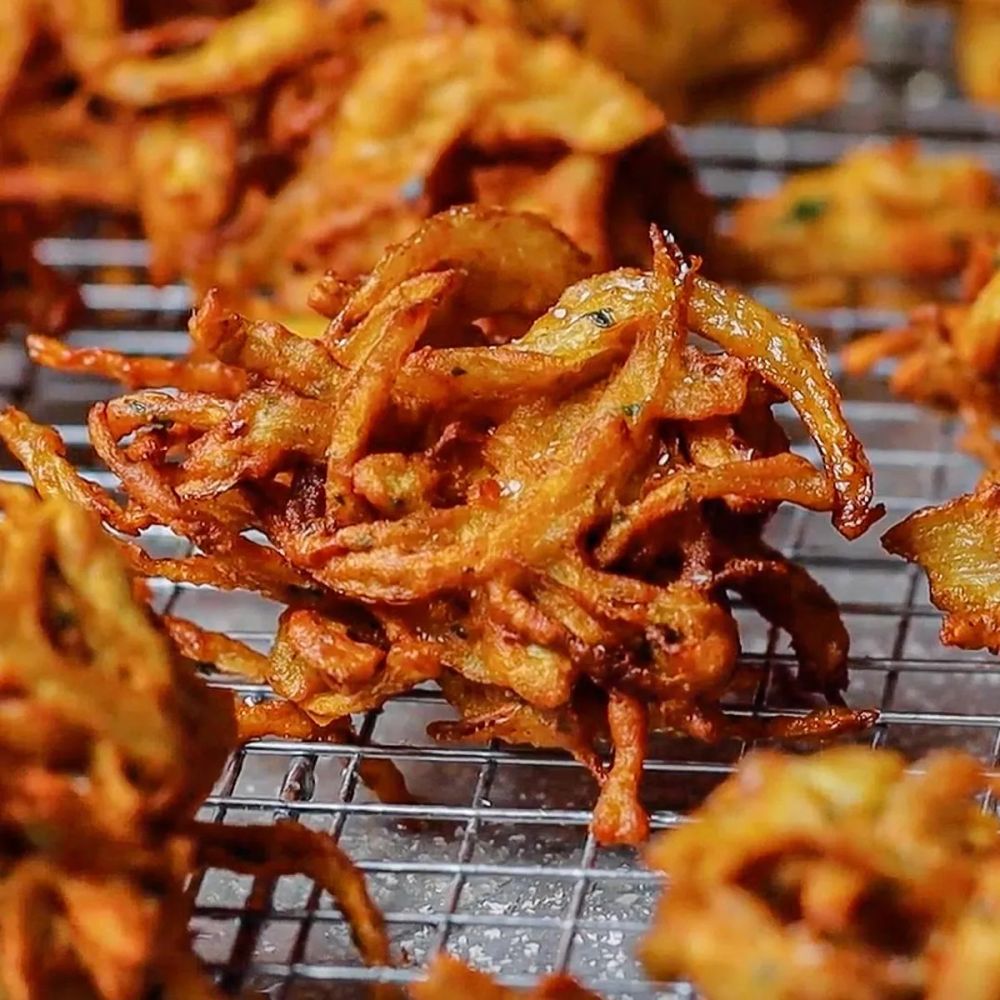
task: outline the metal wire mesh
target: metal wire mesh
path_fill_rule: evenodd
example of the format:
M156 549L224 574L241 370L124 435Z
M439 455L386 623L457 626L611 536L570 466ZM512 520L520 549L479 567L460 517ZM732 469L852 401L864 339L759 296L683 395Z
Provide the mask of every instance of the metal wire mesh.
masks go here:
M565 756L491 746L453 749L432 744L424 724L443 710L433 690L419 690L361 721L359 746L258 740L231 759L203 813L220 822L267 823L282 815L333 833L364 869L408 968L381 976L409 980L429 956L443 947L517 986L553 970L567 970L601 993L620 998L692 995L682 983L657 990L644 981L632 954L660 888L633 851L600 849L586 831L594 792L585 773ZM853 638L851 702L881 707L881 722L867 740L914 755L941 745L963 747L994 767L1000 759L1000 660L942 648L922 577L881 550L876 535L846 545L820 516L782 511L771 528L772 543L809 568L839 600ZM866 17L870 61L854 75L850 97L837 111L783 130L711 126L687 130L684 139L707 188L723 202L772 187L788 169L824 163L871 134L919 133L930 148L970 148L1000 167L1000 119L960 101L949 78L949 16L944 10L871 4ZM258 990L278 1000L360 997L374 974L359 966L339 912L304 878L282 878L264 910L248 911L249 880L210 871L195 880L197 948L233 992ZM180 354L186 347L183 325L190 298L184 287L153 288L144 276L145 246L130 240L47 240L43 255L81 276L93 324L70 335L72 345L107 345L135 353ZM954 428L947 420L890 399L877 378L843 381L849 417L870 450L890 523L917 507L972 487L978 469L954 450ZM0 345L0 393L61 428L77 460L93 468L82 420L89 402L109 393L104 384L30 369L17 342ZM664 738L648 761L644 793L656 827L670 827L727 773L748 748L744 744L711 748ZM154 587L158 606L267 648L277 609L263 599L162 583ZM389 807L376 802L356 779L364 757L392 759L426 805ZM899 318L886 310L838 308L803 317L831 332L834 342ZM769 667L789 661L788 646L750 613L741 614L746 656ZM766 712L781 699L779 684L765 682L747 711ZM148 542L163 553L179 544L165 533L152 533ZM215 679L254 699L265 694L253 685ZM764 288L759 294L780 302L780 289Z

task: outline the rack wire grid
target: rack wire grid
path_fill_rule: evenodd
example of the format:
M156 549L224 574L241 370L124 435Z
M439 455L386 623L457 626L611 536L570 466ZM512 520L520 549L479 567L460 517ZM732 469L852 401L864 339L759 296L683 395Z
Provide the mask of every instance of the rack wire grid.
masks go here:
M304 878L281 878L263 908L249 909L250 880L211 870L194 880L196 948L229 991L284 1000L362 997L373 978L411 981L432 954L444 948L513 985L526 985L544 973L566 970L609 998L693 997L685 984L654 986L645 981L633 954L662 886L633 850L600 848L587 831L595 790L580 766L560 755L497 746L451 748L432 744L423 726L444 711L433 690L419 690L360 720L360 746L259 739L231 758L202 815L225 823L267 823L284 816L333 834L364 870L405 967L373 971L360 967L339 911ZM963 747L993 767L1000 761L1000 660L943 648L937 640L939 616L929 604L922 574L881 551L877 530L848 546L821 515L781 510L771 529L773 543L810 569L839 600L853 640L850 701L881 708L880 722L866 740L916 755L935 747ZM825 163L872 135L917 134L934 150L973 149L1000 167L1000 118L962 102L952 82L948 10L874 3L866 10L867 63L855 71L848 99L835 111L785 129L708 126L689 129L682 136L707 189L722 202L771 189L788 170ZM107 345L135 353L182 354L190 295L183 286L153 288L144 277L145 247L135 240L51 239L40 248L45 258L79 276L92 319L68 337L72 345ZM954 450L955 428L948 420L889 398L880 377L850 381L839 374L849 417L870 450L890 524L916 508L971 488L978 468ZM82 420L88 403L109 393L108 385L30 368L17 341L0 345L0 393L61 428L76 459L106 484L112 477L94 469ZM656 828L671 827L726 775L748 748L743 743L712 747L666 737L657 743L646 769L644 794ZM158 606L267 648L277 608L257 597L161 583L154 588ZM424 805L382 805L356 779L362 758L391 759ZM891 311L841 307L802 316L838 341L900 319ZM745 656L767 668L790 659L787 644L749 613L741 612ZM749 711L768 712L774 686L764 683ZM213 678L251 698L267 696L256 686ZM150 543L167 552L177 541L154 533ZM780 303L780 289L764 288L758 294Z

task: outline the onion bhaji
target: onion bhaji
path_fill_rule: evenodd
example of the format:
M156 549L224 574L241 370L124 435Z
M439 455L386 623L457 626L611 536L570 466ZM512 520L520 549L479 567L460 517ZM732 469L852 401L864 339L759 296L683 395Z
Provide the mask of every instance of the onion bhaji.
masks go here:
M346 916L363 957L371 963L388 964L391 955L381 917L369 899L362 877L330 839L293 823L247 828L200 823L193 819L236 741L231 693L210 690L181 659L141 598L145 585L126 570L117 547L94 516L58 494L42 501L26 488L0 482L0 669L4 691L0 737L0 955L0 995L31 1000L73 996L85 1000L142 1000L154 994L168 1000L222 1000L192 952L187 927L191 907L184 885L189 873L209 865L259 876L258 885L288 873L305 873L329 889Z
M748 277L790 284L801 301L839 305L853 296L879 305L893 298L914 301L907 283L952 277L966 265L974 240L1000 234L1000 210L996 181L984 164L972 156L925 156L912 140L898 140L888 145L863 147L848 152L839 163L793 175L771 196L747 199L735 207L729 236L736 267Z
M219 285L256 315L307 314L304 296L329 267L342 276L366 273L386 246L410 235L423 219L450 205L472 201L546 214L604 266L647 262L646 226L653 220L699 251L709 238L711 208L666 131L665 113L635 86L560 35L540 36L527 32L512 0L474 4L457 0L264 0L238 5L211 0L155 5L156 18L139 16L151 6L134 0L9 0L11 28L0 43L0 205L44 210L64 220L75 210L92 207L139 220L152 248L151 275L156 284L184 277L200 292Z
M669 884L641 952L646 968L655 978L690 977L707 1000L873 1000L988 998L1000 995L1000 828L993 813L984 813L977 797L991 789L978 761L953 751L930 755L911 773L900 754L859 747L838 747L803 758L763 752L749 756L736 774L712 793L690 823L660 836L649 846L648 861L668 876Z
M619 70L662 105L672 120L685 121L722 117L737 118L759 124L777 123L821 110L841 100L847 71L861 54L856 29L857 0L713 0L704 4L683 0L624 0L615 4L599 0L515 0L525 21L535 29L561 31L578 40L584 49Z
M970 649L989 648L993 653L1000 652L1000 485L987 476L973 493L955 498L941 505L917 511L888 531L882 541L887 550L919 565L928 576L932 603L947 614L940 630L944 644Z
M53 368L117 377L133 392L93 406L88 419L92 449L120 480L125 504L77 475L57 434L10 407L0 415L0 438L30 473L40 493L71 496L126 537L160 524L193 543L193 555L157 560L126 540L124 547L139 574L257 591L286 605L268 657L187 624L172 631L185 656L265 681L320 726L338 724L424 682L436 680L460 718L431 726L437 739L558 747L578 757L601 786L593 828L602 842L642 840L648 823L637 797L648 731L666 729L703 739L820 737L867 727L875 713L845 708L847 635L833 600L815 580L762 540L763 527L782 500L829 514L844 537L858 537L877 517L867 456L846 422L820 345L807 329L710 280L653 226L653 270L626 268L594 275L588 257L540 216L463 205L431 218L356 284L326 278L311 299L330 319L322 337L305 339L275 322L243 318L212 293L192 317L189 359L128 358L111 350L71 349L42 336L30 340L34 359ZM802 689L826 696L831 706L802 715L767 718L727 714L720 703L742 676L731 592L792 636ZM770 407L787 398L817 445L822 469L793 452ZM688 342L691 333L717 345L717 354Z
M1000 373L1000 277L996 240L983 240L973 247L962 281L962 301L954 304L925 304L913 309L906 325L864 336L845 347L842 357L846 369L853 374L864 374L885 358L899 358L888 383L893 392L908 400L956 412L966 430L958 444L992 470L1000 467L1000 446L992 432L1000 414L1000 388L996 379Z

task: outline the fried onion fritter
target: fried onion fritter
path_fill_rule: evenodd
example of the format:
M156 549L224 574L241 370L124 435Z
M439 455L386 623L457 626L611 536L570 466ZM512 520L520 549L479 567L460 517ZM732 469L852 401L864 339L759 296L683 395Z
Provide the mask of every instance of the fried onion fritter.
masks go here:
M216 997L214 987L201 975L187 939L188 906L182 893L183 879L193 861L194 843L184 829L224 763L234 731L225 696L202 690L193 673L179 663L145 609L137 603L117 552L93 517L58 497L40 503L27 490L4 485L0 494L0 600L5 624L0 636L0 666L4 679L0 821L4 831L0 919L0 987L4 995L40 999L75 987L74 996L139 999L155 986L193 997Z
M670 880L642 949L642 960L654 978L689 977L708 1000L818 1000L991 997L1000 991L998 880L1000 876L1000 830L994 813L984 813L977 797L992 788L976 760L953 751L928 756L912 773L899 754L859 747L839 747L805 757L756 752L696 812L691 823L657 837L647 850L649 863Z
M1000 275L997 258L997 241L981 240L973 249L962 279L962 302L951 304L928 303L912 310L907 325L860 337L845 347L842 355L845 368L853 374L864 374L885 358L898 359L889 379L890 390L907 400L956 412L965 427L958 444L992 471L1000 466L1000 446L993 435L1000 411L1000 390L996 384L1000 367Z
M710 240L711 208L667 130L663 110L625 78L557 33L542 37L527 31L512 0L475 5L438 0L343 0L256 0L237 9L211 1L158 3L155 18L137 18L138 0L15 0L8 33L0 44L0 204L17 213L44 211L52 228L67 227L80 209L97 208L138 221L151 246L150 275L156 284L184 278L200 293L220 286L247 311L281 316L306 314L304 294L329 268L346 277L372 269L386 247L405 238L436 211L468 201L543 213L584 247L599 268L649 262L644 228L653 220L701 253Z
M973 493L958 497L938 506L918 510L886 533L881 541L887 550L919 565L928 576L932 602L946 614L941 630L941 639L945 644L970 649L989 648L993 653L1000 652L1000 485L987 476Z
M100 1000L142 1000L152 994L186 1000L217 1000L221 995L190 949L185 882L190 874L206 866L229 868L270 881L282 874L305 873L328 889L344 912L362 955L371 964L392 962L382 918L369 899L362 877L331 839L296 824L246 828L199 823L193 819L237 740L231 693L209 689L180 657L146 605L136 595L137 584L98 519L62 496L41 500L26 488L0 482L0 668L4 690L0 736L0 851L3 873L0 879L0 993L29 1000L68 996Z
M637 797L648 730L666 728L709 740L746 736L821 737L868 726L875 714L845 708L847 637L834 602L820 585L761 540L766 521L783 500L830 513L840 533L854 539L878 517L866 453L846 423L821 347L806 329L707 279L653 226L653 270L622 269L588 277L589 262L567 238L539 216L466 205L432 218L346 293L322 337L305 340L275 322L247 320L210 296L190 321L193 352L188 365L31 341L35 358L56 368L124 378L133 393L93 405L88 422L92 447L123 485L124 505L76 475L56 434L11 408L0 414L0 436L45 493L69 494L126 536L160 524L194 544L192 556L155 560L129 541L124 548L138 573L232 589L251 588L286 605L268 658L191 627L169 626L184 655L266 681L318 725L338 726L427 681L437 681L461 718L433 726L438 737L559 747L575 755L602 787L594 822L600 841L638 842L648 825ZM733 717L720 706L741 671L732 593L792 635L802 689L830 699L831 707L791 719ZM781 398L790 401L815 441L822 469L794 455L770 408ZM710 355L687 341L693 333L715 342L722 352Z
M798 298L821 304L840 304L849 299L852 290L868 301L909 294L905 283L945 278L958 274L967 262L971 244L979 238L1000 234L1000 208L995 181L985 165L970 155L934 156L923 154L913 140L898 140L890 144L850 150L837 164L791 175L773 195L745 200L735 208L730 236L736 259L735 264L752 277L790 284Z
M597 268L649 263L644 231L651 221L668 229L692 252L713 251L712 208L665 127L668 122L733 113L764 122L791 117L835 101L854 50L854 0L823 4L810 0L721 0L704 6L676 0L608 5L602 2L548 3L501 0L478 4L440 0L343 0L260 0L235 6L208 0L159 3L152 12L136 0L12 0L0 26L0 203L17 213L44 209L51 229L66 228L80 209L97 208L138 220L151 245L150 273L155 283L186 279L201 294L220 286L247 312L297 318L307 311L300 291L319 280L325 269L358 276L373 268L385 247L403 239L433 213L465 201L543 213L591 254Z
M727 116L760 124L773 124L818 111L837 102L842 96L846 71L861 54L854 21L859 5L855 0L722 0L698 5L685 0L627 0L612 5L598 0L514 0L520 14L534 30L563 31L604 62L618 69L661 104L671 118L682 122Z
M193 274L196 286L238 289L255 283L281 288L290 269L319 276L326 267L343 276L370 271L386 246L407 237L420 221L456 200L472 196L486 204L540 212L577 239L599 268L637 261L628 255L628 229L638 219L680 227L679 237L704 241L706 216L683 209L674 216L671 206L698 195L677 170L680 155L661 137L663 113L618 77L559 38L533 39L514 28L467 27L400 41L373 55L357 74L336 109L313 129L292 174L261 209L251 191L231 226L240 236L232 239L225 231L204 249L202 268ZM628 166L643 149L654 158L646 173L660 191L658 205L625 178Z

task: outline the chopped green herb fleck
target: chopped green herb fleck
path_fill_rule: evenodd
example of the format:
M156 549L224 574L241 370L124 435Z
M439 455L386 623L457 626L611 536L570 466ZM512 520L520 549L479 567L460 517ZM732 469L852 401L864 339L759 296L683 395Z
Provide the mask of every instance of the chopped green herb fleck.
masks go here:
M626 418L633 420L640 414L643 408L643 404L641 402L625 404L622 408L622 411Z
M823 215L828 206L826 200L814 198L802 198L792 205L788 214L789 221L800 223L813 221Z

